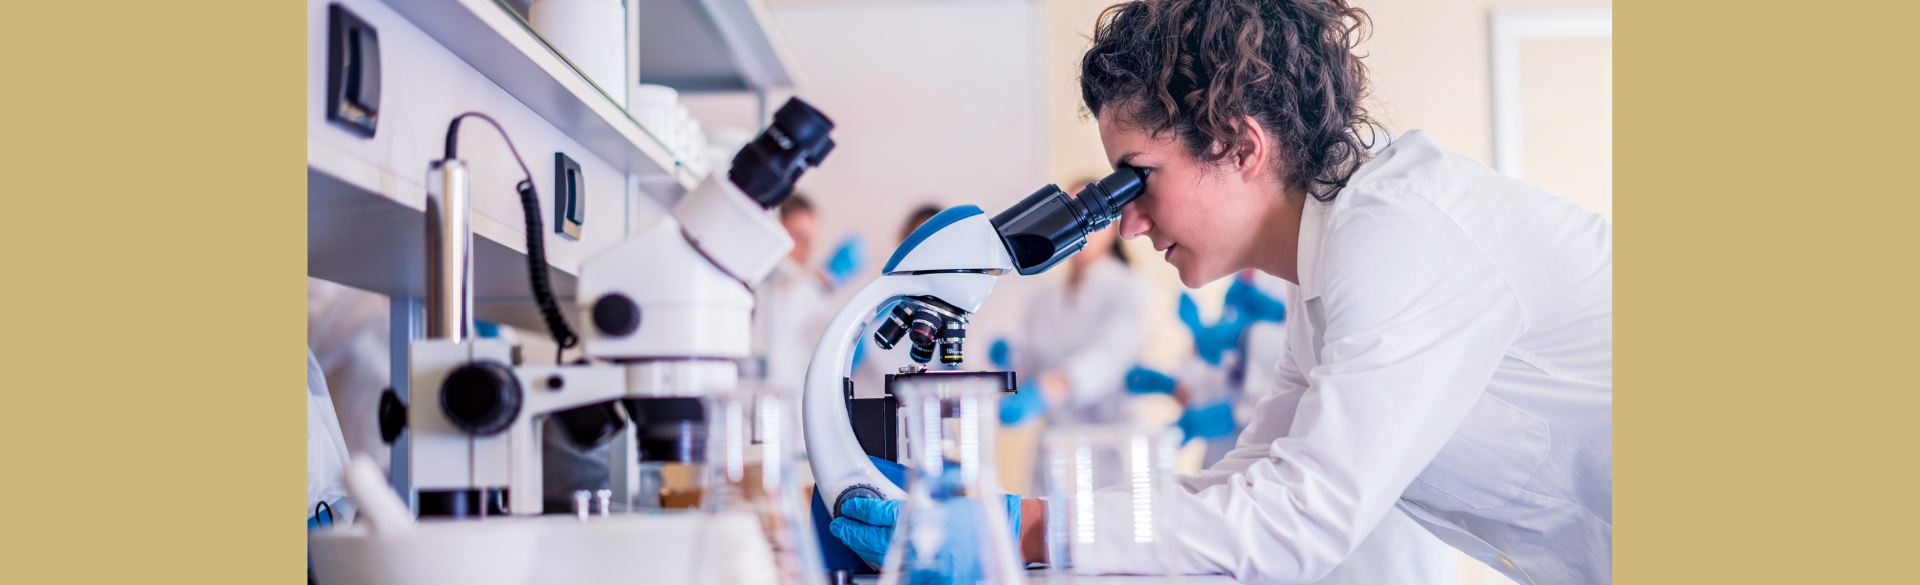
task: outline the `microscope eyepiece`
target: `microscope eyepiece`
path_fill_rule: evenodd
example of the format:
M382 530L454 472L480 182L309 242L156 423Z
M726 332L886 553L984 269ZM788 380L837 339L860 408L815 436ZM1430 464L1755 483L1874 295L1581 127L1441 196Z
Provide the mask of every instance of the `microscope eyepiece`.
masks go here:
M1071 195L1051 183L994 217L992 223L1008 248L1020 275L1040 274L1080 250L1090 234L1105 228L1120 216L1121 208L1135 199L1144 191L1144 177L1135 167L1123 165L1113 173Z
M727 178L766 210L781 204L792 194L794 184L809 167L818 166L835 145L828 135L835 125L820 112L797 98L792 98L775 113L772 123L757 137L740 150L733 159Z

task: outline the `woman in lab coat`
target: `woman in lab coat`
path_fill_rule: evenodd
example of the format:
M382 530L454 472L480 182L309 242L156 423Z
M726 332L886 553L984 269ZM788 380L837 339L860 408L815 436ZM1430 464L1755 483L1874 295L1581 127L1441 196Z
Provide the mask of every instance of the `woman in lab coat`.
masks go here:
M1602 217L1447 150L1416 129L1369 154L1372 120L1362 106L1366 70L1354 52L1366 15L1343 0L1147 0L1118 5L1104 14L1082 63L1082 93L1112 164L1138 167L1146 177L1145 193L1122 210L1121 237L1147 237L1191 288L1251 267L1287 280L1288 350L1276 369L1276 386L1258 405L1235 450L1207 470L1180 478L1170 503L1178 571L1226 573L1244 581L1311 582L1335 567L1396 506L1443 541L1520 583L1609 583L1611 572L1611 230ZM1155 557L1114 550L1076 553L1077 570L1099 572L1158 571ZM1097 514L1127 515L1127 497L1118 493L1096 500ZM1040 538L1023 529L1022 547L1033 557Z

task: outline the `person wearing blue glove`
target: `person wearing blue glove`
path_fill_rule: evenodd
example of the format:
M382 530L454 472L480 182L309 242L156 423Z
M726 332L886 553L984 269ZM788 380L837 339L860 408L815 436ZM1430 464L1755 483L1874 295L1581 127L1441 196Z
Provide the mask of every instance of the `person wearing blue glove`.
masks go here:
M909 574L910 585L966 585L982 580L980 540L972 520L978 516L972 506L979 505L974 499L952 498L938 503L945 521L938 551L931 559L922 557L902 566ZM830 533L844 542L864 560L875 567L882 567L906 502L865 498L851 498L841 505L841 515L829 524ZM1020 542L1022 499L1010 494L1002 497L1014 542Z
M1018 400L1044 399L1044 408L1022 408L1020 423L1044 419L1049 425L1115 423L1130 420L1132 414L1123 378L1136 361L1147 340L1150 289L1145 279L1133 269L1113 229L1091 233L1081 251L1063 262L1064 279L1044 280L1028 299L1013 358L1023 382L1031 380L1038 393ZM1066 190L1073 194L1084 188L1088 181L1077 181ZM1013 402L1016 397L1008 396L1002 402Z
M752 353L758 360L766 383L775 387L798 388L804 384L804 375L814 349L834 311L828 275L810 264L818 223L815 208L806 196L796 193L779 206L779 220L794 244L788 255L780 260L766 278L754 287L755 303L752 325Z

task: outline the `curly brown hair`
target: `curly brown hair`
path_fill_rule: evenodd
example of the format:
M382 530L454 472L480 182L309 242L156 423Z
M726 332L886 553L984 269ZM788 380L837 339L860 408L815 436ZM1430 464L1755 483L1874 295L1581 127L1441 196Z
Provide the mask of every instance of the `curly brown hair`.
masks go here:
M1118 106L1116 122L1155 134L1172 130L1190 155L1205 163L1217 163L1228 157L1244 131L1242 120L1251 116L1276 139L1276 157L1283 162L1283 184L1324 202L1332 200L1369 153L1378 126L1361 103L1366 93L1366 69L1353 49L1364 39L1370 22L1365 11L1342 0L1134 0L1103 10L1081 67L1081 90L1087 112L1094 116Z

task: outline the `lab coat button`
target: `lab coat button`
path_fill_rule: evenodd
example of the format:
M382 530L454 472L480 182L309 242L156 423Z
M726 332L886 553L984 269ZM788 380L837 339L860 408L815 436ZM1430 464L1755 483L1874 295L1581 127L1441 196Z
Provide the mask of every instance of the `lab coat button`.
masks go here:
M1507 570L1516 570L1516 567L1512 561L1504 556L1497 556L1496 558Z

